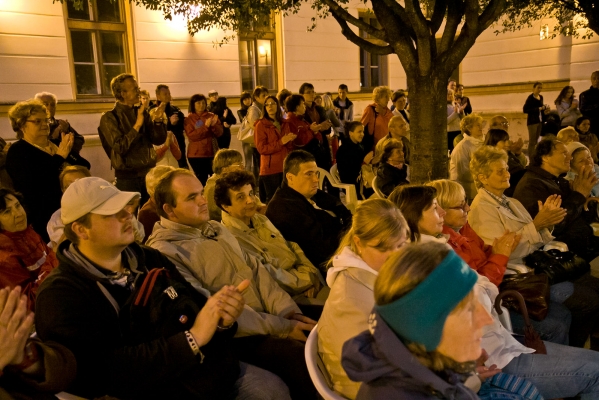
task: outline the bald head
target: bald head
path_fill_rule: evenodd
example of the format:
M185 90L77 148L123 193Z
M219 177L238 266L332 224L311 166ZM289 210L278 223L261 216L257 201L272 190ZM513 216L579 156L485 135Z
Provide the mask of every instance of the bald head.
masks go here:
M507 132L509 127L509 122L507 118L503 116L496 116L491 119L491 124L490 129L501 129Z
M407 135L408 126L404 119L400 116L393 116L389 122L388 126L389 132L393 138L398 139L403 136Z

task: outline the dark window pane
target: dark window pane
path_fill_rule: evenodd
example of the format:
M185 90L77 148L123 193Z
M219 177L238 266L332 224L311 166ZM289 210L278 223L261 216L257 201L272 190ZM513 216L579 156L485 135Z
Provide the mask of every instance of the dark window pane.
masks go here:
M371 87L375 87L380 85L379 80L379 68L371 68L370 70L371 74L371 78L370 85Z
M98 94L96 79L96 73L94 65L77 65L76 63L75 68L76 83L77 89L77 94Z
M104 94L111 94L110 82L113 78L122 73L126 72L125 65L104 65L103 89Z
M89 4L88 0L83 0L79 5L83 9L76 9L73 1L67 1L67 6L68 18L73 19L90 20Z
M364 53L366 52L363 50L359 50L360 54L360 66L363 67L365 66L364 62L365 60Z
M92 39L92 33L87 31L71 31L71 36L73 55L74 62L94 62L93 48Z
M249 66L242 66L241 68L242 90L252 91L256 85L254 81L253 72L253 67Z
M254 65L254 41L247 41L239 40L239 59L241 65Z
M379 66L379 59L380 59L379 55L374 54L370 54L370 65L373 66Z
M100 35L101 36L102 60L105 63L124 63L123 35L118 32L101 32Z
M368 87L367 85L366 78L365 69L366 68L362 67L360 69L360 86L363 87Z
M274 89L274 82L273 71L272 67L259 67L258 70L258 85L262 85L268 88L269 89Z
M121 22L120 12L119 7L119 0L96 0L97 8L98 12L98 16L97 20L103 22Z

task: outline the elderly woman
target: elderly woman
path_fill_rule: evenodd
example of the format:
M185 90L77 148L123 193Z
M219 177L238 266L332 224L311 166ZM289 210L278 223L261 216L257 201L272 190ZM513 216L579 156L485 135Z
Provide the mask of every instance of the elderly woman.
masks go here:
M483 127L483 118L475 114L471 114L464 117L460 122L461 131L465 138L459 142L451 153L450 168L450 179L456 181L464 187L468 201L470 203L476 194L476 189L469 166L471 156L478 148L482 146L484 141L482 129Z
M599 383L593 376L599 376L597 370L587 369L588 365L593 365L599 362L598 352L564 346L568 341L568 328L570 316L565 306L554 301L550 303L548 316L541 322L530 320L545 341L548 355L531 354L534 350L521 346L501 324L492 306L498 293L497 286L490 282L485 276L481 275L479 270L478 286L480 290L479 299L493 316L494 323L486 329L482 341L482 346L490 355L485 365L489 366L494 364L504 372L529 379L535 384L546 398L572 397L580 393L585 398L594 398L599 395ZM461 225L463 219L459 213L453 214L451 209L448 214L436 204L438 194L440 199L446 197L446 193L437 193L435 186L405 186L398 188L389 199L399 206L409 225L418 231L416 240L420 242L439 242L452 247L447 235L443 235L439 224ZM521 316L515 313L511 313L514 331L522 333L524 325ZM458 254L468 256L461 242ZM555 301L564 296L554 289ZM470 246L476 246L480 243L469 241ZM581 368L586 369L586 373L579 374ZM505 243L506 249L512 245Z
M9 118L13 129L17 134L18 141L10 146L6 160L6 168L13 182L14 188L24 196L23 202L29 213L29 220L35 230L45 242L50 241L46 231L46 226L51 216L60 206L60 201L62 194L59 181L59 175L72 148L74 139L73 134L64 134L59 147L52 143L49 139L49 124L47 111L44 105L38 100L29 100L15 104L9 111Z
M491 244L507 230L521 234L521 240L510 256L510 264L522 264L524 257L553 240L549 229L560 222L566 217L567 211L561 208L561 198L553 194L542 205L539 201L539 212L533 219L520 202L503 194L504 190L509 186L509 174L506 163L507 155L502 151L489 147L483 147L472 156L471 169L480 189L471 206L468 222L486 244ZM575 282L565 281L551 286L551 299L564 304L572 312L572 322L569 335L569 345L582 347L593 329L599 310L599 296L596 291L596 278L584 276Z
M351 228L344 236L336 253L331 260L327 275L327 282L331 289L318 325L318 350L333 384L333 390L352 400L357 394L360 384L349 379L341 364L342 347L347 340L368 329L368 317L374 305L374 283L380 269L389 256L399 249L405 243L407 236L407 224L400 212L391 201L383 199L369 199L360 204L353 215Z
M23 294L27 296L29 310L34 311L35 307L36 292L43 281L58 264L55 254L45 243L43 239L28 224L27 215L21 204L22 196L18 193L8 188L0 188L0 287L10 287L21 286Z
M185 134L189 140L189 146L187 152L189 163L198 179L205 185L209 175L212 175L212 163L215 153L215 147L218 148L216 139L222 135L223 131L222 125L217 115L207 111L207 101L205 96L201 94L195 94L190 98L188 110L189 114L184 121Z
M477 395L463 383L468 373L474 372L476 360L481 357L481 340L484 327L494 321L477 298L477 275L452 251L436 242L422 245L409 246L389 259L380 270L374 288L375 306L369 318L369 329L344 344L342 364L351 380L362 383L356 399L428 399L441 398L464 399L478 399Z
M293 133L289 132L283 135L282 130L283 119L281 109L278 101L275 96L268 96L264 102L264 110L263 117L256 122L254 130L254 141L260 155L260 165L259 190L261 201L267 204L283 181L283 163L286 156L293 148L293 142L297 136Z
M592 156L588 148L584 144L575 141L566 145L571 157L570 165L570 169L565 178L570 181L574 181L575 177L581 172L583 167L593 168L596 174L599 178L599 165L594 164ZM599 183L597 183L591 191L591 196L595 197L599 197Z
M503 129L498 129L492 128L487 132L484 144L486 146L493 146L499 150L502 150L506 152L508 156L508 167L510 175L510 186L505 193L507 196L511 196L516 186L526 171L525 169L527 160L522 154L517 155L510 150L510 138L508 133Z
M214 190L217 179L229 172L245 169L242 155L237 150L227 149L222 149L217 152L212 165L214 173L207 181L204 187L204 196L207 202L210 220L221 221L221 214L222 210L216 205L214 198Z
M364 110L360 121L365 128L365 137L363 142L367 151L373 150L374 146L389 133L388 128L389 121L393 116L393 112L387 107L393 92L386 86L378 86L373 91L373 103L367 106Z
M387 137L379 142L376 146L376 152L371 164L375 164L376 172L376 186L387 198L397 186L409 184L407 179L408 169L404 156L403 149L403 145L401 141Z
M216 205L222 209L222 222L237 239L243 250L259 259L281 287L292 296L296 296L296 301L306 303L305 298L314 298L319 292L324 282L317 268L308 260L299 246L295 243L287 241L266 216L257 213L257 202L254 194L255 182L252 174L243 170L237 170L226 174L217 180L214 192L214 198Z

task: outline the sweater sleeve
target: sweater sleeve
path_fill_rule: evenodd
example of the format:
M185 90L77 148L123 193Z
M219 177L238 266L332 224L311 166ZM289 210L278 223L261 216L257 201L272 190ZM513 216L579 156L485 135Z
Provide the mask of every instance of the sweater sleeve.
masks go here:
M527 114L532 114L537 113L541 110L539 110L538 102L531 93L527 98L525 103L523 107L523 112Z
M374 134L375 126L375 113L372 106L368 105L364 110L362 116L361 121L360 121L363 126L368 128L368 134L372 135Z
M255 143L256 147L258 151L261 155L268 155L276 153L282 150L283 146L284 146L279 138L274 135L268 135L268 129L262 121L265 120L261 120L256 123L254 131Z

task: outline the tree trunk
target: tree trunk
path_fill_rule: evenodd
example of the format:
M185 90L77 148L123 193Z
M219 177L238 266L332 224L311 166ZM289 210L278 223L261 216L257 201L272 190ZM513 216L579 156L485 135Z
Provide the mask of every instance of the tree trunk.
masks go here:
M431 76L422 76L414 78L408 77L410 113L410 139L413 145L414 149L410 162L410 182L418 184L437 179L444 179L448 177L447 117L447 80L449 76L445 77Z

